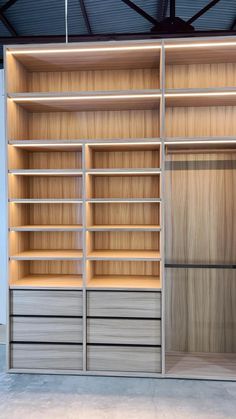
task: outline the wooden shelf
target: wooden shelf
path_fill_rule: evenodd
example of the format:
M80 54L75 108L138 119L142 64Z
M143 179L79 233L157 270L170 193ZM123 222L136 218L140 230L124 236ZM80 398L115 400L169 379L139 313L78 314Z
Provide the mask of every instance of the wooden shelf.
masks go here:
M49 176L82 176L82 172L81 170L73 169L63 169L65 170L57 169L28 169L20 170L16 169L14 170L9 170L8 172L9 174L25 176L44 176L42 175Z
M31 151L82 151L82 145L79 140L14 140L8 142L9 146L12 146L18 149L28 150Z
M90 203L159 203L161 202L161 198L119 198L99 198L95 199L87 199L87 202Z
M149 169L136 168L128 169L118 168L116 169L88 169L86 172L87 175L96 176L123 176L121 175L128 176L135 176L144 175L142 176L149 175L158 175L162 172L160 168L147 168Z
M46 225L42 224L44 225L24 225L20 226L12 227L9 228L10 231L80 231L84 228L83 227L82 225Z
M155 278L152 276L136 276L114 275L104 275L106 276L99 275L101 276L96 276L89 280L87 284L87 288L97 288L99 289L104 288L129 289L161 289L161 283L159 278Z
M39 199L9 199L9 202L12 203L32 204L36 203L37 204L78 204L84 202L80 199Z
M19 105L25 110L33 112L58 112L69 111L114 110L145 109L155 109L159 107L159 104L161 95L160 90L156 89L142 90L112 91L84 92L62 93L54 94L56 93L16 93L8 96L8 99Z
M147 230L156 231L160 231L161 229L162 228L158 225L131 225L133 224L128 225L124 225L120 224L121 225L93 225L87 228L87 230L92 231L112 230L117 230L122 231L122 230L126 231L131 230L140 230L149 231Z
M130 259L128 260L137 259L141 259L160 260L160 252L158 251L146 250L93 250L88 254L88 258L92 260L99 259Z
M19 253L9 257L11 258L9 259L16 260L69 260L73 260L82 259L83 255L82 251L80 250L27 250L29 251L24 251Z
M203 89L170 89L166 90L165 101L167 107L197 107L220 106L236 106L236 88L220 89L208 88Z
M167 376L173 377L204 378L211 378L230 379L235 380L236 374L236 357L234 353L198 353L176 352L170 352L166 354L166 370Z
M38 289L63 288L82 288L83 284L82 275L52 275L48 274L46 275L28 275L16 281L12 281L10 284L10 288L13 289L23 288L24 289L33 289L37 288Z

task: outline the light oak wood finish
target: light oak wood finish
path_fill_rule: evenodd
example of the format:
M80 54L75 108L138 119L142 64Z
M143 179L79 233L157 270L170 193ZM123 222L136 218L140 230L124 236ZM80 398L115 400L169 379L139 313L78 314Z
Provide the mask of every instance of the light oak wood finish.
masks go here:
M42 315L49 316L82 316L83 312L82 303L82 292L78 291L54 291L34 290L36 291L28 290L14 290L10 292L11 306L11 312L13 315L42 316Z
M143 371L151 373L161 371L161 359L160 348L146 347L104 346L88 345L87 350L87 363L88 371L112 371L116 372L125 371L132 371L141 372Z
M57 94L53 93L41 93L33 94L29 93L15 94L10 95L8 101L12 101L27 111L32 112L72 112L100 110L109 110L156 109L159 107L160 97L160 91L157 89L149 89L145 90L131 90L117 91L117 90L102 92L103 91L89 92L73 92L73 96L68 93L61 93Z
M46 71L52 71L54 72L66 70L94 70L95 67L97 70L106 69L130 69L155 68L159 65L161 41L149 41L135 41L110 42L109 44L102 42L96 43L91 47L91 43L73 44L73 48L68 49L64 44L56 45L57 52L52 54L51 50L55 48L50 45L42 45L38 48L34 47L30 49L34 52L27 52L21 55L16 54L17 47L12 48L8 46L8 56L14 55L20 63L31 72ZM43 53L38 54L37 49L43 50ZM21 50L26 49L22 45ZM67 49L66 53L62 52Z
M9 157L9 161L8 165L10 170L15 169L31 169L35 170L40 169L57 170L62 169L82 169L82 155L81 151L76 152L74 151L41 151L27 150L23 150L19 147L9 146L8 149Z
M59 71L55 72L51 71L39 71L29 73L28 82L28 90L22 90L22 92L68 92L93 90L95 91L124 90L155 89L159 87L159 78L158 63L155 68L119 69L89 70Z
M11 203L10 206L9 217L9 221L10 227L18 227L26 225L32 226L32 228L38 225L47 226L48 228L52 227L56 225L60 225L61 227L70 225L75 227L80 227L82 224L82 204L48 204L44 203L34 204L19 204Z
M29 135L28 139L40 140L62 140L66 139L70 140L79 139L113 139L142 138L155 138L159 137L159 114L158 110L124 110L108 111L82 112L60 112L32 113L28 114ZM20 139L20 132L16 137L15 132L9 134L9 139L15 140L26 139L23 131Z
M82 319L67 318L37 317L12 317L10 329L11 329L11 340L14 342L37 342L64 343L82 343Z
M194 88L225 87L231 87L236 85L236 79L235 75L236 67L236 62L228 63L205 63L184 64L183 62L176 65L167 65L166 67L165 76L166 88L175 89L184 88L189 89Z
M27 344L15 343L10 346L11 350L10 357L10 367L14 369L36 369L41 370L45 369L66 370L82 370L82 345L70 345L62 344L58 345L48 344Z
M126 175L119 176L117 175L102 176L96 175L86 175L87 177L86 184L87 182L87 198L146 198L160 198L160 182L159 175L145 175L135 174L134 176Z
M31 274L33 275L28 275L17 280L10 281L10 289L38 289L42 290L55 289L78 289L76 288L82 289L83 283L82 275L53 275L51 274L39 275Z
M123 318L127 317L142 318L161 318L161 294L154 292L122 292L118 291L116 292L106 291L102 292L90 291L87 294L87 315L90 317L114 317Z
M87 274L87 287L93 289L101 290L102 289L106 290L110 289L117 290L126 290L124 289L134 290L138 289L148 291L157 290L161 290L161 281L159 277L143 275L134 275L130 276L124 275L97 275L91 278Z
M120 225L124 226L128 225L132 226L135 225L145 225L147 228L151 225L159 225L160 219L160 203L141 203L100 203L86 204L87 218L87 227L94 226L98 227L103 225L116 226Z
M87 162L86 169L116 169L125 168L129 169L134 168L134 169L143 168L160 168L160 147L155 145L129 145L115 145L89 146L87 148Z
M166 233L169 239L166 243L166 262L193 263L236 263L236 226L234 220L235 207L236 157L235 150L230 154L221 153L217 153L179 154L168 155L166 165L166 198L167 202L166 211Z
M179 137L183 138L194 137L206 137L219 136L223 137L228 136L235 136L236 128L236 106L214 106L206 107L202 107L180 107L166 108L165 118L166 134L167 137Z

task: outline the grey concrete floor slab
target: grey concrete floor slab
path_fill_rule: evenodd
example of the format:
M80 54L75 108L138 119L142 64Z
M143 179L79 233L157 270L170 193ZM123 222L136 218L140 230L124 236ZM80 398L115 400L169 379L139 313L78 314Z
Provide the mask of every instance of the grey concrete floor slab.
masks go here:
M211 419L236 418L236 383L229 382L157 379L98 377L63 376L19 374L5 374L5 346L0 344L0 419L163 419Z

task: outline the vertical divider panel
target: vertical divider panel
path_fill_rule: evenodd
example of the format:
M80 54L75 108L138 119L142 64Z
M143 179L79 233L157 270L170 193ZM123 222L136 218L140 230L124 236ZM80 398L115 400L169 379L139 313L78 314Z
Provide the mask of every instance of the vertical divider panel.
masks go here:
M160 254L161 258L160 267L161 290L162 295L161 302L162 317L161 336L161 340L162 348L161 346L162 355L161 359L162 371L162 375L166 374L165 373L165 227L165 219L164 215L165 203L165 51L164 40L162 43L160 58L160 87L161 91L160 112L160 137L161 141L160 152L160 166L161 170L160 189L160 196L161 200L160 205L160 223L161 227L160 236Z
M87 254L86 241L86 159L87 145L83 143L82 148L82 166L83 178L82 197L83 201L82 205L83 227L83 284L83 300L82 298L83 304L83 371L86 371L87 367L87 329L86 331L87 323L87 298L86 294L87 274L87 269L86 258Z

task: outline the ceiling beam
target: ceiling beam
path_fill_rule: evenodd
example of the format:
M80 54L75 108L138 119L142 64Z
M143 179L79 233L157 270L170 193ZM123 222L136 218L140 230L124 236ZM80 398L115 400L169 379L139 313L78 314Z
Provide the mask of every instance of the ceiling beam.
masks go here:
M92 34L92 31L90 23L87 12L86 7L84 1L85 0L79 0L80 4L81 11L84 19L87 30L89 34Z
M161 21L166 17L168 5L168 0L160 0L159 2L158 0L157 16L157 20L160 21Z
M187 21L188 24L192 24L195 21L201 16L204 14L210 9L217 4L220 0L214 0L212 1L198 12Z
M128 33L118 34L114 33L108 34L77 35L70 35L68 39L69 43L78 42L90 42L94 41L99 42L107 41L132 40L153 39L174 38L183 38L207 36L207 37L222 36L236 36L236 30L210 30L208 31L196 31L188 33L174 33L150 34L150 32L138 33ZM64 34L60 35L54 35L32 36L24 36L0 37L0 45L34 44L47 43L65 43L65 35Z
M139 14L143 17L150 22L155 25L158 23L156 19L155 19L150 15L147 13L142 9L131 1L129 0L120 0L124 3L129 7Z
M16 36L17 36L17 32L16 31L12 25L9 21L5 16L4 14L0 12L0 20L11 34L11 35Z
M0 13L3 13L5 11L17 2L19 0L9 0L1 7L0 8Z

